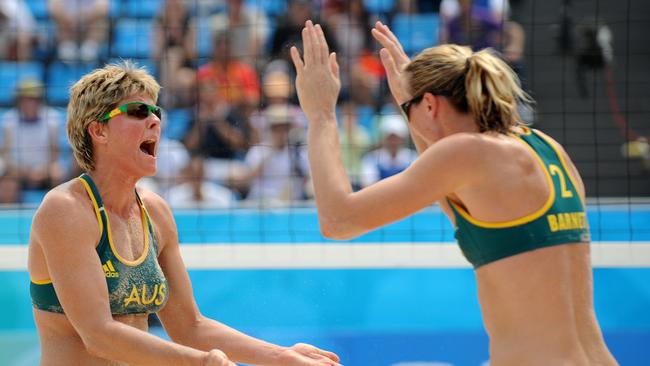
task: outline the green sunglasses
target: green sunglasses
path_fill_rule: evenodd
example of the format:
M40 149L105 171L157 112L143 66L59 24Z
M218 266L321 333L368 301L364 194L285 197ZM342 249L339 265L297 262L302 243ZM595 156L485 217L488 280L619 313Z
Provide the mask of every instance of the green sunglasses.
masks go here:
M105 122L116 116L120 114L125 113L129 116L139 119L144 119L148 117L152 114L156 116L160 119L161 118L162 110L160 107L151 105L141 102L128 102L114 109L103 116L100 120L100 122Z

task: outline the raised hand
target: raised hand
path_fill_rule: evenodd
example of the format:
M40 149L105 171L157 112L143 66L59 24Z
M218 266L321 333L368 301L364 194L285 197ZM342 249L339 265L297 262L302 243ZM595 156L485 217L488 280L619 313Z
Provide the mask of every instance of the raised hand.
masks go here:
M342 366L338 363L340 358L335 354L331 352L322 350L310 345L302 343L299 343L291 347L285 349L279 357L281 365L286 366Z
M393 96L398 104L404 103L412 98L408 85L408 81L403 71L406 65L411 61L404 51L399 41L389 28L385 25L378 21L375 26L371 31L373 36L383 47L380 51L381 60L386 70L389 87Z
M315 25L309 19L302 31L303 51L304 62L295 46L291 48L291 56L297 73L296 86L300 104L309 121L318 121L334 115L336 103L340 89L339 67L337 62L335 53L330 53L324 34L319 24Z

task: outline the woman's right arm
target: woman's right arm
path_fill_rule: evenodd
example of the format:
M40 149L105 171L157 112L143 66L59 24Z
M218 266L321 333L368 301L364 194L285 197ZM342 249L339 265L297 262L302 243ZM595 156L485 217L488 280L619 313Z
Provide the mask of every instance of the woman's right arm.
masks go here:
M111 313L106 282L95 247L98 237L98 226L93 215L69 193L55 190L49 193L33 219L31 236L32 244L39 245L42 249L51 279L66 316L81 338L89 354L98 357L138 365L144 364L167 365L234 365L219 351L204 352L164 340L145 332L114 320Z
M412 214L466 185L473 183L475 169L485 164L483 146L474 134L457 134L444 138L432 145L405 171L378 182L357 192L353 193L341 159L335 110L335 106L340 86L338 65L334 54L329 52L325 38L319 26L308 20L302 32L304 54L302 58L296 47L291 47L291 54L297 73L296 84L300 103L309 121L308 138L309 158L319 219L323 236L336 239L349 239Z

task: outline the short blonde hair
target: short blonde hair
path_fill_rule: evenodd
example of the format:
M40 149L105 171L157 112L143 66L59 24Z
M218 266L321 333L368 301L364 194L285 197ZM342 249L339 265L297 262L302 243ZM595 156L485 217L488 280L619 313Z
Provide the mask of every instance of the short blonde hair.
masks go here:
M532 99L521 88L519 79L512 69L489 49L474 52L468 47L446 44L426 49L416 56L405 68L409 78L412 96L420 96L427 92L445 96L457 110L472 114L481 132L492 131L507 133L512 127L523 123L517 109L517 102L533 103Z
M88 130L89 125L94 121L98 121L107 113L114 109L121 100L137 94L144 93L156 101L161 87L151 75L144 69L129 61L121 61L95 70L84 76L70 88L70 99L67 110L67 135L72 148L75 160L84 171L91 171L95 169L93 146Z

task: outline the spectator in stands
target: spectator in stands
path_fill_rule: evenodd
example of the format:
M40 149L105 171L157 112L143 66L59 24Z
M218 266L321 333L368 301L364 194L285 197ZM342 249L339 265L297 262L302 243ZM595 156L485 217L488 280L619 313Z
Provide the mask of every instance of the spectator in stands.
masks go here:
M368 153L364 156L362 162L360 182L362 187L366 187L378 181L396 174L406 169L417 157L417 152L405 146L409 135L409 131L403 117L399 115L392 114L381 117L379 128L381 136L381 147Z
M227 0L227 4L226 11L214 15L211 20L211 25L213 32L218 33L229 32L231 36L230 53L233 58L253 66L256 66L263 62L265 57L264 49L269 33L269 24L265 13L253 7L246 5L243 0Z
M22 190L46 190L63 181L65 177L64 170L59 161L59 132L62 116L55 110L43 104L43 84L36 80L26 79L19 82L16 91L16 108L9 111L5 114L2 122L3 138L1 153L6 166L6 179L11 178L17 181Z
M471 4L472 7L491 14L494 19L508 19L510 11L510 0L473 0ZM440 17L446 20L457 17L461 12L461 0L443 0L439 2L439 11Z
M186 107L194 100L194 89L195 73L192 63L192 58L194 54L195 41L193 37L194 33L190 32L190 16L182 0L167 0L163 8L156 18L154 24L154 38L153 57L157 64L161 83L164 87L159 102L167 108Z
M441 43L450 43L470 46L475 50L480 50L489 47L500 49L503 29L503 18L497 18L495 13L491 9L474 4L473 0L457 0L458 10L450 16L445 16L442 18L443 26L440 33Z
M291 62L289 52L290 47L294 45L300 46L302 44L301 31L307 19L317 19L316 14L312 14L310 0L288 0L288 6L286 16L279 18L276 23L276 27L271 44L271 55L273 59L281 59L289 63ZM336 41L334 36L331 33L327 24L321 24L331 51L337 51Z
M199 68L197 75L198 82L202 84L210 83L214 85L217 89L214 97L217 103L228 103L240 113L244 114L249 113L259 104L260 98L260 88L258 75L254 68L232 57L231 51L232 37L231 32L219 32L214 35L214 46L212 59L206 64Z
M270 138L270 132L266 111L270 107L279 105L287 108L292 120L294 123L292 128L298 133L304 136L306 132L307 122L301 108L291 101L292 90L293 90L289 74L286 68L276 68L268 71L265 75L262 82L263 100L264 107L254 112L251 117L251 123L259 134L259 140L266 141Z
M243 189L242 183L247 174L246 166L242 161L248 150L251 143L256 141L257 134L247 118L242 117L241 113L222 100L215 97L218 92L217 84L210 82L204 82L199 85L199 96L197 112L192 121L190 129L184 140L185 144L192 155L197 155L205 158L205 176L209 179L225 185L239 189Z
M367 30L372 27L370 15L366 10L364 5L363 0L352 0L348 1L338 0L328 0L325 2L326 10L326 22L330 26L339 49L337 57L341 65L352 63L360 56L360 52L366 48L371 41L371 37Z
M384 92L380 88L383 77L383 67L377 56L376 50L372 49L374 44L367 30L372 27L370 14L366 11L363 0L353 0L349 2L338 0L327 0L326 5L326 19L332 30L339 48L337 59L340 64L342 88L363 105L373 105L377 100L381 100L380 93Z
M109 6L109 0L49 0L50 13L57 27L58 45L58 56L61 60L69 62L78 61L90 62L98 59L101 44L107 37L109 26L108 18Z
M347 100L342 103L341 108L341 125L339 129L339 141L342 151L341 156L343 161L343 165L349 177L353 189L357 190L361 188L361 163L363 155L366 153L370 146L370 139L368 133L365 128L358 123L358 119L357 104L352 100Z
M231 190L205 178L204 159L199 156L195 156L191 161L185 172L185 176L181 183L172 187L164 196L172 207L209 207L228 208L233 206L236 202L236 197Z
M440 11L442 23L440 38L442 43L451 43L469 46L476 51L489 47L497 51L500 57L505 60L517 74L524 90L528 89L525 74L523 53L525 44L525 34L522 26L518 23L509 19L510 6L508 0L442 0ZM533 123L535 118L534 111L529 104L518 101L518 110L523 120L528 123Z
M27 4L22 0L2 0L0 3L0 59L7 60L15 60L22 61L31 59L33 46L37 39L37 35L36 22Z
M471 46L475 51L490 47L502 53L503 57L521 78L525 37L523 29L520 24L508 19L509 5L508 0L443 0L440 11L442 23L440 37L441 43L450 43Z
M250 188L247 199L259 201L265 203L285 203L306 198L309 169L306 152L304 145L290 140L290 132L294 122L287 106L273 105L266 110L266 117L271 133L268 141L264 141L259 145L253 146L248 153L245 160L250 170L249 180Z

